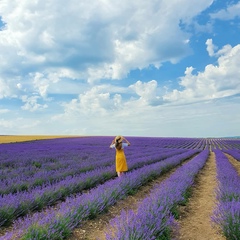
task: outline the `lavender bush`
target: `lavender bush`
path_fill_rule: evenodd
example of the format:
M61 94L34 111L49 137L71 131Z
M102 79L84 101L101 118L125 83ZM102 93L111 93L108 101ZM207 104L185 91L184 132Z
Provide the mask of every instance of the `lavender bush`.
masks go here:
M219 225L223 233L227 239L232 240L236 240L240 239L240 177L236 170L228 160L222 151L218 150L215 151L217 166L217 177L219 184L218 183L217 196L218 204L215 210L212 218L213 222Z

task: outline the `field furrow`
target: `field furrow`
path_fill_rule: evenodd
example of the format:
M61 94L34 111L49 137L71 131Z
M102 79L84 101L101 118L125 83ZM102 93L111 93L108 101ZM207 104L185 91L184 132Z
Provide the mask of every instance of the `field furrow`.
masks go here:
M189 203L184 207L182 207L180 217L178 222L179 224L179 236L175 236L180 240L192 239L196 240L209 239L209 236L211 236L211 240L221 240L225 239L219 231L217 227L212 224L211 218L216 202L216 196L215 191L217 187L216 170L215 154L211 152L206 164L197 177L196 182L192 190L192 194L189 199Z

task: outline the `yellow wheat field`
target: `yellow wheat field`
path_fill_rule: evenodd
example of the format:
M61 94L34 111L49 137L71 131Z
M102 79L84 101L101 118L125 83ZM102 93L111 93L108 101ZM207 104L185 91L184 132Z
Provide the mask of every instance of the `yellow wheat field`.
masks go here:
M78 136L74 136L56 135L0 135L0 143L8 143L19 142L28 141L37 140L48 139L61 138L72 137L76 137Z

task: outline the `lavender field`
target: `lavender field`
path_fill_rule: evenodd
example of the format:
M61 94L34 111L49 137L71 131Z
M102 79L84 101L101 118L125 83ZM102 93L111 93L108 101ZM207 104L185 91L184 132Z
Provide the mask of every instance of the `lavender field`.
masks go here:
M235 161L240 161L240 139L190 138L162 138L140 137L127 137L132 145L125 150L129 171L122 177L118 179L115 170L115 152L108 147L114 137L73 137L0 144L0 236L1 240L29 239L53 240L68 239L75 228L79 228L85 222L108 211L111 206L130 195L134 194L144 185L171 170L177 168L177 170L152 190L151 194L139 204L137 212L129 211L124 211L109 223L109 229L104 239L172 239L172 233L177 228L176 223L178 216L178 206L186 205L196 177L208 160L210 152L214 153L217 166L217 174L218 184L215 210L212 215L212 223L218 225L226 239L240 239L240 176L225 156L229 155L233 157Z

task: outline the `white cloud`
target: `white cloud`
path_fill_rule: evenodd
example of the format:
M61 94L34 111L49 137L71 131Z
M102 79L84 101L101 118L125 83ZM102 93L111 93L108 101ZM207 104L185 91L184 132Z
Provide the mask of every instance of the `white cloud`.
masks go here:
M153 105L160 105L158 104L162 103L162 98L158 95L157 86L157 81L153 80L146 83L144 83L140 81L138 81L134 84L128 87L134 90L139 97L140 95L140 101L143 103Z
M37 96L31 96L29 97L25 95L23 96L22 97L22 102L26 103L21 107L24 111L25 110L32 112L39 110L41 110L46 108L49 106L46 104L39 104L38 101L38 99L41 97Z
M217 47L212 43L212 39L207 39L206 43L207 47L207 51L210 57L214 56L215 54L215 50L217 50Z
M127 136L131 135L136 136L145 136L190 137L194 136L203 137L210 137L208 133L212 133L211 137L217 137L233 135L237 134L236 130L239 125L240 112L236 110L240 108L240 103L239 99L233 100L229 99L228 101L224 100L217 100L201 101L203 102L184 105L159 105L154 107L147 105L139 105L139 101L131 101L121 105L122 107L112 111L105 112L105 114L100 114L96 111L91 114L83 115L80 111L76 111L79 107L79 102L72 103L72 111L67 111L63 114L54 117L48 125L52 126L53 125L65 125L64 130L68 129L69 134L88 135L113 135L122 134ZM70 105L64 106L69 110Z
M0 119L0 127L4 129L4 128L8 128L7 129L12 127L13 126L12 122L9 121L4 119Z
M0 109L0 113L2 114L10 112L10 110L8 109Z
M8 77L1 77L1 74L0 75L0 99L7 98L16 98L18 94L20 85L18 85L19 78L16 76ZM0 71L1 72L1 68Z
M5 97L9 96L11 91L9 87L4 80L0 78L0 99Z
M108 112L114 111L117 109L121 108L122 102L122 98L120 94L114 93L116 94L112 94L108 91L109 86L103 86L105 85L100 86L95 86L90 89L84 93L80 94L78 99L73 99L68 103L64 103L65 113L80 113L84 115L92 116L96 116L99 115L104 116L108 114Z
M21 83L17 83L17 87L19 90L22 89L22 84Z
M49 80L44 77L44 74L40 73L37 72L33 78L34 89L35 88L39 92L40 96L45 97L47 97L47 90L49 86Z
M69 102L63 104L65 115L70 115L81 114L85 116L92 116L96 118L99 116L104 116L108 117L113 114L120 117L125 116L131 113L133 108L136 113L139 108L145 108L149 106L154 106L162 104L162 98L158 94L158 90L157 83L154 79L153 81L145 82L137 81L136 83L128 87L124 88L115 87L110 85L104 85L94 86L83 93L81 93L77 99L73 99ZM134 97L122 97L126 94L132 93L133 92L137 95ZM60 113L59 118L63 117Z
M235 18L240 17L240 2L236 2L238 3L230 5L225 9L222 9L219 11L215 13L210 14L210 15L213 19L230 20Z
M42 121L30 118L23 117L25 118L20 117L16 117L16 116L13 112L12 115L14 115L15 118L14 119L2 118L0 120L0 128L1 134L7 135L26 134L48 134L50 130L46 126L46 121ZM44 131L45 129L45 133Z
M240 70L239 66L240 56L240 45L236 45L234 48L229 45L225 46L217 52L213 54L212 46L213 46L211 41L208 41L208 51L212 52L213 55L219 56L218 60L216 65L210 64L206 66L204 71L193 75L193 67L188 67L185 72L185 76L181 77L179 84L185 89L181 91L176 89L162 97L164 100L173 102L176 101L179 103L198 101L209 99L221 98L223 97L235 95L240 93L240 84L239 80Z
M177 62L183 57L189 54L190 50L187 40L190 35L182 31L179 26L179 20L189 23L191 19L211 4L211 0L200 1L194 4L188 0L171 2L167 1L160 1L148 2L141 0L136 2L122 1L105 1L105 0L90 2L86 0L82 1L71 0L63 8L61 2L54 0L49 2L27 1L18 2L14 1L0 1L0 14L6 25L0 33L0 48L2 55L0 66L3 72L12 69L19 75L23 77L26 72L42 72L43 68L46 74L57 73L63 69L74 72L67 77L76 77L85 78L91 81L102 78L118 79L124 76L132 69L143 68L151 64L159 67L163 61ZM45 95L44 87L39 91Z

